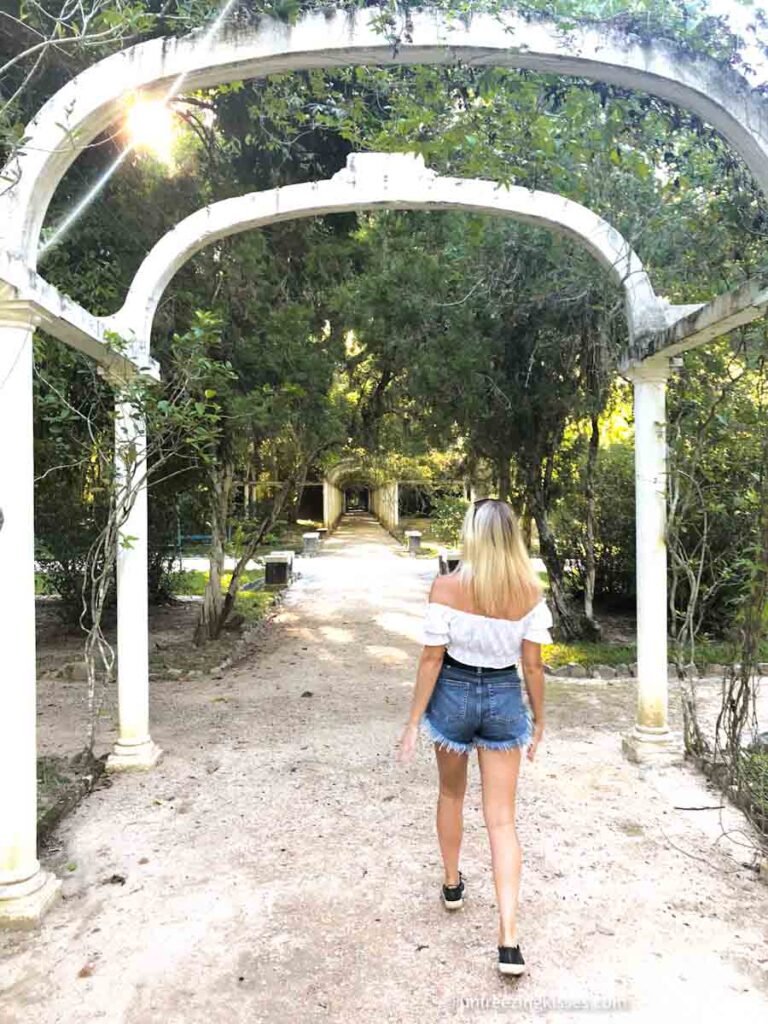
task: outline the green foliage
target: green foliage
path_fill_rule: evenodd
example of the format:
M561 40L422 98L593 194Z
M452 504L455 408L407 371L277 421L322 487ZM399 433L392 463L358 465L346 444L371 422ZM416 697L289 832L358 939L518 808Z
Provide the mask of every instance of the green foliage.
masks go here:
M202 570L180 570L171 574L169 578L170 590L174 596L203 596L209 577L208 571ZM243 574L242 583L249 583L263 578L263 572L255 571L250 571ZM227 573L222 576L222 591L225 592L229 584L231 573ZM248 591L241 595L245 598L258 591Z
M433 504L432 521L432 533L439 539L452 546L456 546L459 542L462 524L469 503L463 498L444 497L436 499Z
M765 429L767 409L766 346L768 339L764 325L756 325L704 349L687 355L684 368L670 383L670 552L676 575L675 605L682 612L696 587L699 629L722 636L735 621L740 603L748 595L753 574L761 568L749 557L760 545L761 515L764 503L761 490L765 474Z
M595 548L596 570L595 597L632 604L635 596L635 545L634 450L631 442L618 442L600 450L595 481L596 511L596 541ZM583 453L574 467L574 478L559 501L553 519L553 527L569 562L568 580L575 593L580 595L584 592L586 569L586 500L583 483L585 469Z
M584 575L584 421L605 412L606 386L626 339L618 290L583 250L538 231L478 216L378 213L281 224L211 246L179 271L158 312L152 346L165 374L160 387L137 384L131 393L153 427L181 439L153 490L153 577L160 594L179 519L183 532L212 532L212 498L225 473L255 485L250 521L264 522L276 499L275 480L299 478L308 459L321 466L362 449L378 474L406 472L409 479L481 479L510 495L519 511L554 523L556 550L546 554L553 573L560 553ZM127 160L43 265L44 275L100 315L118 309L132 274L151 245L182 216L213 200L262 188L327 177L342 166L350 150L417 150L440 173L478 176L562 193L595 209L626 235L649 267L658 290L674 301L702 301L763 268L768 210L745 167L706 123L662 101L601 83L457 63L441 67L352 67L302 72L202 90L176 105L184 134L174 175L138 153ZM674 465L696 482L704 500L689 503L680 532L682 548L695 551L705 511L712 560L704 595L704 627L723 631L746 579L737 551L754 535L756 444L762 408L748 374L707 419L716 383L732 366L747 367L763 343L755 336L734 360L687 354L690 369L670 389ZM88 452L90 429L106 453L112 428L110 388L61 347L38 341L37 421L37 502L41 555L62 567L61 590L75 593L82 560L108 512L114 483L107 462ZM218 10L212 0L160 3L127 1L103 6L91 28L105 34L96 46L75 40L82 4L61 25L62 46L50 48L27 82L28 60L7 69L4 96L13 97L0 128L11 145L37 106L77 68L140 38L204 25ZM581 21L596 22L739 67L742 42L698 0L530 0L520 3L455 1L432 5L461 20L482 11L556 17L564 34ZM631 473L628 449L620 444L600 454L597 481L597 594L632 595ZM105 136L75 163L55 196L47 230L114 161L114 147ZM269 15L287 22L324 4L280 0L238 6L232 18L243 27ZM388 4L378 27L396 49L407 37L413 2ZM460 502L445 500L445 538L455 538ZM26 35L15 25L0 45L20 53ZM41 10L24 4L20 19L39 32ZM364 17L368 3L352 1L341 6ZM247 520L237 535L239 551L249 541ZM708 451L701 457L695 442L706 431ZM685 606L686 583L675 596Z

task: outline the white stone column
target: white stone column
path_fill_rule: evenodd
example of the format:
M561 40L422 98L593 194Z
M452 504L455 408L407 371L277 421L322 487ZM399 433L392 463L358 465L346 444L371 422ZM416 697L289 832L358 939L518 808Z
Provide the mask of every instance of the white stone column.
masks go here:
M116 569L117 581L117 669L119 732L116 744L106 763L107 771L149 768L156 763L162 752L149 735L149 664L148 567L147 563L148 537L145 424L140 413L130 404L118 401L116 405L115 432L115 459L117 483L122 492L117 500L130 510L119 532Z
M41 869L37 856L37 788L34 516L33 410L33 353L34 315L26 303L0 302L0 630L2 669L0 676L0 926L27 927L35 925L58 893L61 883L54 875Z
M680 738L669 731L668 720L666 493L667 489L666 415L666 384L670 371L668 358L658 358L634 366L626 375L634 385L636 527L637 623L637 716L634 729L623 738L622 747L628 759L639 762L676 759L682 756Z

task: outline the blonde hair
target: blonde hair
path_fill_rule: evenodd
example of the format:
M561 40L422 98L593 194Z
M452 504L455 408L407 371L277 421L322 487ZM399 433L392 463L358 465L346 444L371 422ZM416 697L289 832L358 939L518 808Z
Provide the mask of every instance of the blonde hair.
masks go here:
M503 616L510 606L523 609L525 614L542 597L542 587L527 551L516 516L510 506L504 501L488 498L471 503L465 516L462 529L461 560L457 575L471 591L474 604L480 613L492 616Z

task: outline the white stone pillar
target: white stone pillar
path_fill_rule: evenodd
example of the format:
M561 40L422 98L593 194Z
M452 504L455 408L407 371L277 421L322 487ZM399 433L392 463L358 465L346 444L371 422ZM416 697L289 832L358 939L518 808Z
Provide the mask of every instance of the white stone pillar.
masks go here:
M636 526L637 616L637 717L634 729L622 739L623 752L631 760L640 762L675 759L683 755L680 739L669 731L668 719L667 592L666 507L667 477L666 428L666 384L670 371L668 358L658 358L634 366L626 375L632 381L634 389Z
M34 315L26 303L0 302L0 569L0 630L2 669L0 676L0 926L28 927L36 924L58 893L61 883L54 875L41 869L37 856L37 788L34 505L33 420L33 353Z
M115 432L115 458L117 483L121 490L118 501L128 508L127 516L119 531L116 571L117 579L117 671L119 730L118 739L106 765L108 771L149 768L156 763L162 752L151 739L149 732L149 661L148 582L148 536L145 426L141 415L132 405L118 401L116 405Z

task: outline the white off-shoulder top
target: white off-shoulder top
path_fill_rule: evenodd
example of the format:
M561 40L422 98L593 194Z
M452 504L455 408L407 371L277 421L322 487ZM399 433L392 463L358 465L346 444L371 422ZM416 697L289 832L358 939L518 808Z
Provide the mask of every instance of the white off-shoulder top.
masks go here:
M551 630L554 618L544 598L523 618L518 620L496 618L459 610L447 605L435 602L428 602L422 632L422 643L429 646L445 646L451 656L468 665L490 668L499 668L519 662L523 639L542 644L552 644Z

